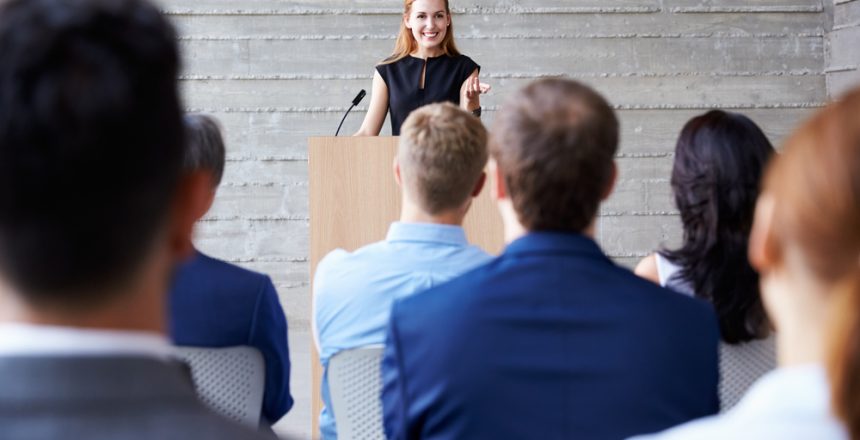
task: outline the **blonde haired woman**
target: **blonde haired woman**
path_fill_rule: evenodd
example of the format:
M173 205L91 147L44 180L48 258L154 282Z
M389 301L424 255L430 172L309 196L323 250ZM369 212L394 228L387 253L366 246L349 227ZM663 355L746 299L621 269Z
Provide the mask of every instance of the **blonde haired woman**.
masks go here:
M481 68L474 61L459 52L454 42L453 28L448 0L405 0L403 18L393 54L377 65L373 80L371 99L366 116L356 136L377 136L381 130L386 116L390 109L392 135L399 136L401 125L412 111L424 105L439 102L451 102L480 117L480 94L488 92L490 87L479 82L478 75Z
M763 191L758 203L749 246L750 261L760 274L762 298L776 330L779 368L761 378L734 409L721 416L692 422L656 436L660 439L773 439L860 440L860 93L860 88L818 113L793 134L767 174Z

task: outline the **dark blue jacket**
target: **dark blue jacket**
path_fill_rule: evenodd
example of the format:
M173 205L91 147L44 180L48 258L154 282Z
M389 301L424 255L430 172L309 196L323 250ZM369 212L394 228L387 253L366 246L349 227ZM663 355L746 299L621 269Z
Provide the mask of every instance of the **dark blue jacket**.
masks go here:
M532 233L511 243L501 257L445 284L394 303L383 362L383 408L386 432L390 439L557 439L618 440L636 434L658 431L718 411L718 322L709 304L666 290L617 266L605 256L594 241L582 235L558 233Z
M269 277L207 256L197 251L195 257L177 269L170 295L170 333L175 345L207 347L224 347L245 345L257 348L264 356L266 372L263 416L270 423L276 422L294 405L289 388L290 366L287 336L287 322L275 289Z

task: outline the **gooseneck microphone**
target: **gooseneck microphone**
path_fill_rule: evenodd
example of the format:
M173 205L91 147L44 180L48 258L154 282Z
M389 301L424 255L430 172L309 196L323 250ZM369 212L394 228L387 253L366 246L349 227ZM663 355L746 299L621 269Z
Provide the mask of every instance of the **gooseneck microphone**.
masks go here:
M351 105L344 115L337 129L335 136L338 136L340 130L346 118L352 109L359 104L364 97L365 97L366 93L363 88L356 96L353 100Z

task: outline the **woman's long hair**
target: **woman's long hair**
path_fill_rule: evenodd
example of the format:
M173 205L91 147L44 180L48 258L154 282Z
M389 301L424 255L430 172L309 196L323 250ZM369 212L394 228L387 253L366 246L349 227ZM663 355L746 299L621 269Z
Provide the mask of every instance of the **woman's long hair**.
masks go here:
M846 425L852 439L860 440L860 89L856 89L841 100L828 106L807 122L788 139L784 153L776 160L766 178L765 191L773 196L775 221L773 235L783 249L790 245L801 256L801 260L815 278L830 289L833 318L829 323L827 364L834 411Z
M692 119L683 127L677 143L671 181L675 201L681 216L684 232L683 244L679 249L660 251L667 259L680 267L678 277L692 287L695 295L712 303L716 310L723 340L728 343L735 344L765 337L769 332L769 324L760 297L758 275L747 260L748 240L761 181L766 164L774 153L772 145L759 127L744 115L714 110Z
M417 50L418 44L414 38L410 29L406 27L404 20L408 19L411 12L412 5L415 0L404 0L404 13L401 18L400 29L392 55L383 60L380 64L390 64L401 60ZM445 36L440 44L443 54L449 56L458 56L460 53L454 41L454 30L453 19L448 27ZM444 0L446 13L450 20L451 14L448 0Z

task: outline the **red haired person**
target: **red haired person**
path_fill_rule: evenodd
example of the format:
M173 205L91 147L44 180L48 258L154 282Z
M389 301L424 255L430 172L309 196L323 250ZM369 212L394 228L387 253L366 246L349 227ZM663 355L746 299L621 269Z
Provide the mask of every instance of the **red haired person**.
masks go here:
M451 102L478 116L481 112L480 95L489 91L490 86L479 81L480 66L467 56L460 53L455 44L451 14L448 0L405 0L400 30L392 55L377 65L373 80L371 99L368 110L357 136L378 136L386 117L386 113L390 113L392 135L398 136L403 122L412 111L427 104L442 102Z

